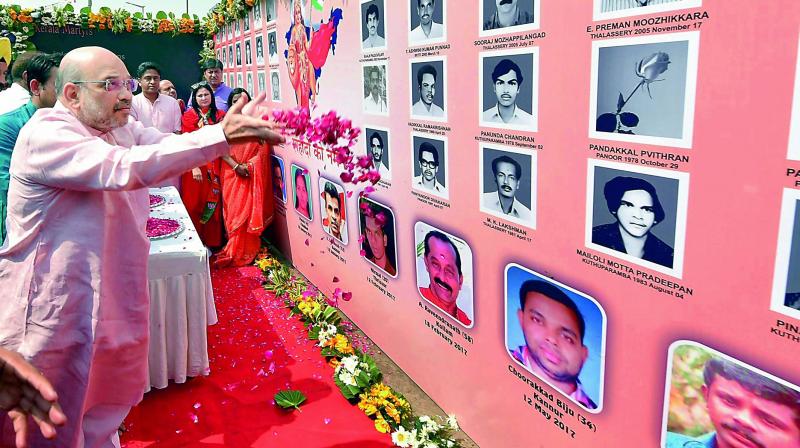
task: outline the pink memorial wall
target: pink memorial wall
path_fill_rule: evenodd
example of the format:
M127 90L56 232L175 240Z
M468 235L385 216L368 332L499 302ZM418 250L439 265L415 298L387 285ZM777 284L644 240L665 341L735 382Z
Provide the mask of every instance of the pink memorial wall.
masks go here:
M730 446L799 447L800 331L800 1L651 0L645 7L628 0L511 1L399 0L325 0L323 11L301 3L298 15L289 1L260 1L258 15L220 32L216 50L224 55L226 83L267 91L277 108L290 108L308 100L319 113L334 109L364 130L356 152L373 154L383 179L361 207L357 188L342 182L329 153L298 142L274 150L284 187L273 234L298 269L327 294L339 287L354 294L341 308L447 412L456 414L464 430L482 447L696 446L714 439ZM309 63L291 23L314 28L332 21L338 8L342 14L326 61L297 76ZM725 418L721 417L720 390L728 381L735 390ZM517 7L516 21L503 28L495 13ZM362 207L370 207L381 219L365 218ZM277 49L267 49L271 33Z

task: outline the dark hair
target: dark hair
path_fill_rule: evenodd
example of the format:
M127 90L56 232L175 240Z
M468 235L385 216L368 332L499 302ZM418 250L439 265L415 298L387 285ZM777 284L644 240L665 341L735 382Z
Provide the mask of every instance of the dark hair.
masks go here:
M333 183L329 181L328 180L325 184L324 189L324 194L325 194L336 200L337 204L341 207L341 202L338 191Z
M54 74L51 70L55 68L57 69L63 57L63 53L56 53L46 54L42 53L37 55L32 59L30 61L27 67L27 77L28 87L29 89L31 80L35 79L41 84L46 84Z
M307 187L306 182L306 178L303 169L296 169L294 177L294 192L295 204L295 208L299 208L299 199L297 195L297 189L298 183L297 181L298 177L302 178L303 187ZM307 193L308 195L308 190Z
M517 82L521 85L524 79L520 67L513 61L509 59L503 59L495 66L491 75L493 83L496 83L499 77L504 75L510 72L510 71L514 71L516 78Z
M28 67L33 58L43 53L35 51L26 51L13 60L7 70L11 77L11 81L6 80L8 83L23 80L23 75L28 69ZM29 89L27 85L25 89Z
M246 89L239 87L232 89L228 97L227 101L227 105L229 109L233 106L234 101L233 100L234 97L239 94L243 94L247 95L248 100L252 100L252 97Z
M706 362L703 373L705 385L710 388L717 375L729 380L734 381L750 392L761 398L790 407L795 415L795 425L800 428L800 392L779 383L736 363L717 357L713 357Z
M417 0L418 4L418 7L422 5L420 3L421 1L421 0ZM437 0L432 0L432 4L435 5L436 1Z
M199 90L202 89L206 89L210 92L211 96L211 102L209 108L209 115L208 115L210 123L216 123L217 117L217 113L216 100L214 96L214 92L209 84L204 82L196 84L192 91L191 96L191 103L192 107L198 116L202 116L202 113L196 97Z
M660 202L656 191L652 184L643 179L631 177L617 176L606 183L604 187L604 194L609 211L615 216L621 204L621 199L625 192L636 190L643 190L649 193L653 202L653 209L655 216L655 222L661 222L665 217L665 212Z
M373 3L367 8L365 17L368 21L370 15L374 14L376 17L376 19L380 19L379 9L378 8L376 4Z
M162 70L159 65L153 62L149 61L145 61L140 64L137 69L137 78L142 78L147 70L153 70L157 71L160 78Z
M223 65L221 61L217 59L210 59L206 61L201 65L201 70L204 71L210 69L223 69Z
M373 139L378 139L380 143L381 148L385 147L384 146L384 143L382 138L380 134L376 131L370 135L369 140L369 145L371 148L371 143Z
M431 74L433 77L435 82L437 78L437 72L434 66L430 64L426 64L421 67L417 73L418 87L421 87L423 75L426 74Z
M441 241L450 245L455 253L456 263L457 269L460 277L462 276L461 261L460 253L455 245L449 237L443 233L436 230L434 230L427 233L424 240L424 256L427 257L430 252L430 246L429 241L431 238L435 238Z
M526 280L520 287L519 293L520 309L524 312L526 302L528 294L533 293L538 293L568 308L574 315L577 321L579 329L581 343L583 343L585 332L585 321L582 314L572 299L560 288L550 283L540 280Z
M433 156L434 162L438 167L439 163L439 156L438 151L435 146L428 142L424 142L419 146L418 153L418 159L422 161L422 154L425 152L431 152Z
M522 170L521 166L517 161L510 157L506 155L502 155L494 159L491 163L493 173L496 177L498 171L497 167L499 163L508 163L513 165L515 169L515 174L518 181L522 175Z
M389 209L362 198L360 201L359 208L362 233L365 234L367 215L361 207L361 203L367 203L371 211L373 217L379 213L383 212L386 218L384 224L380 227L387 238L386 254L386 258L391 261L393 266L396 260L394 237L394 229L393 214L384 212ZM365 235L361 247L365 252L364 257L368 259L375 258Z

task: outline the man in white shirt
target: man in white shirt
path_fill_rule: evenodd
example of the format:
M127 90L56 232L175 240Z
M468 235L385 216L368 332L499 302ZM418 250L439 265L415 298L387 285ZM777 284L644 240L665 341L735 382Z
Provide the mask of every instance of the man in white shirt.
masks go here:
M27 104L30 99L31 95L28 89L27 71L27 67L31 60L41 52L28 51L23 53L12 62L10 70L11 74L11 78L14 81L9 88L0 92L0 115L17 109Z
M435 117L443 117L444 113L443 109L437 105L433 103L436 91L436 83L438 74L434 66L430 64L426 64L421 67L417 73L418 86L420 99L412 105L412 115L417 115Z
M369 6L366 11L366 27L368 34L367 38L362 43L362 48L366 49L375 48L381 48L386 46L385 39L378 34L377 31L379 26L380 18L379 10L376 4L372 3Z
M364 111L367 113L372 113L385 114L389 111L387 105L381 94L384 89L380 67L366 67L367 74L366 83L370 89L370 93L364 100Z
M508 155L503 155L496 158L492 161L492 169L495 179L497 191L482 194L482 202L483 208L500 216L505 216L511 219L531 224L533 216L530 209L525 206L516 199L515 195L519 187L522 174L522 169L519 163Z
M177 100L171 96L160 93L161 71L160 67L153 62L147 61L138 65L137 74L142 92L132 97L130 115L132 120L141 122L144 127L153 127L164 133L181 133L181 119L182 115L180 106ZM161 182L156 186L174 186L180 190L180 175L174 177Z
M444 186L438 182L436 176L439 166L439 156L438 151L435 146L427 142L423 142L418 149L418 162L420 166L421 175L413 178L412 185L414 187L430 191L440 195L445 194Z
M483 122L533 126L533 116L519 107L516 102L520 87L524 79L520 68L516 63L509 59L503 59L494 68L491 76L497 101L495 105L483 112Z
M382 160L382 155L385 148L384 142L379 132L373 132L369 138L369 152L372 157L374 167L379 173L382 181L390 181L390 174L389 170Z
M410 32L410 38L412 42L424 42L425 40L442 38L444 35L443 25L433 21L433 16L436 0L417 0L417 11L420 24Z

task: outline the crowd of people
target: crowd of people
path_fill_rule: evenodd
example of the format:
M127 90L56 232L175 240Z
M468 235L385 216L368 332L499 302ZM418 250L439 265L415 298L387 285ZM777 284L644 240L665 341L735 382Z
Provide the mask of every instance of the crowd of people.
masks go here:
M192 86L191 97L185 106L157 63L144 61L133 78L122 61L112 51L99 47L79 47L63 55L28 52L16 57L10 68L12 84L0 93L0 288L5 294L0 310L0 409L9 413L0 430L0 446L119 446L118 428L132 406L141 400L146 383L149 316L147 269L149 243L144 228L149 215L148 186L176 186L205 246L218 251L212 261L218 266L250 264L258 251L261 234L272 218L271 177L266 169L270 146L284 142L276 123L261 118L268 114L263 93L254 98L242 89L232 89L222 83L222 63L214 59L201 67L204 80ZM40 431L27 431L32 420Z

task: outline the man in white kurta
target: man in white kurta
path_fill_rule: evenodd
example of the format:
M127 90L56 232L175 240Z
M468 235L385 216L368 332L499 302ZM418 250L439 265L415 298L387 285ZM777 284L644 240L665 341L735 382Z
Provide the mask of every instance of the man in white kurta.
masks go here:
M8 237L0 250L0 288L4 293L0 308L0 346L19 352L54 384L68 421L60 431L55 445L31 433L30 446L101 447L118 445L117 429L132 405L141 400L147 377L148 323L149 311L147 280L148 239L144 231L149 212L148 186L228 153L230 143L261 136L272 143L282 140L259 117L263 94L245 109L250 116L243 114L240 103L223 123L183 135L166 134L127 120L131 99L129 75L123 63L111 52L95 46L70 51L63 59L57 82L59 101L53 109L40 109L21 131L12 157L8 218Z

